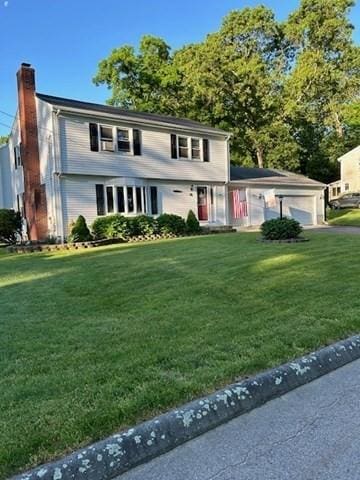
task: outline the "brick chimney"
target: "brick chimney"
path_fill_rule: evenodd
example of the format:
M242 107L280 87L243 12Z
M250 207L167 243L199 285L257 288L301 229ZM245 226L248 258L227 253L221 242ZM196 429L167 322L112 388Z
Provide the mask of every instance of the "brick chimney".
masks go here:
M37 116L35 92L35 71L30 64L22 63L17 75L18 91L18 100L21 140L21 154L23 166L24 180L24 193L25 213L29 239L33 241L46 239L48 233L46 196L45 185L41 185Z

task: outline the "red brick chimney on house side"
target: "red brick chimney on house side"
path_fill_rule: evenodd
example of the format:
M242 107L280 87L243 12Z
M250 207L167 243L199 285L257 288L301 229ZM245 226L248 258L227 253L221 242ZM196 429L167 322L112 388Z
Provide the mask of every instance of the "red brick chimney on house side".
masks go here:
M17 73L18 93L18 100L21 140L21 154L23 166L24 180L24 192L25 214L27 225L29 239L33 241L42 240L46 238L48 233L46 196L45 185L41 184L37 117L35 91L35 71L29 64L23 63Z

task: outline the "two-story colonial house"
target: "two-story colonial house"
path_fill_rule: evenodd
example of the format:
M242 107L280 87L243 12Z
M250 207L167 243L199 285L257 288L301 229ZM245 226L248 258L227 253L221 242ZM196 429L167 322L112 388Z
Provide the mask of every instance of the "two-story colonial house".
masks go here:
M230 135L226 132L191 120L126 110L114 107L46 95L36 92L34 69L28 64L22 64L17 74L18 90L18 110L11 131L8 145L0 147L0 208L12 208L22 213L28 238L32 240L43 240L50 236L62 241L68 236L70 223L82 214L90 225L96 217L116 213L133 216L143 213L154 216L164 213L171 213L186 217L190 209L194 211L202 225L215 227L227 225L243 228L258 226L267 219L279 217L280 209L284 215L295 219L304 225L320 224L324 219L324 185L301 175L272 169L230 167L229 146ZM269 204L269 191L275 199Z
M52 235L63 240L69 232L69 224L81 214L89 224L98 216L118 212L127 216L143 213L156 216L161 213L173 213L186 217L190 209L194 211L203 225L225 225L227 221L227 204L226 185L229 179L229 133L204 125L199 122L160 115L130 111L114 107L45 95L36 91L34 69L28 64L22 64L17 74L18 88L18 110L12 129L8 145L0 150L0 179L2 185L0 202L6 207L20 210L26 220L29 239L40 240Z

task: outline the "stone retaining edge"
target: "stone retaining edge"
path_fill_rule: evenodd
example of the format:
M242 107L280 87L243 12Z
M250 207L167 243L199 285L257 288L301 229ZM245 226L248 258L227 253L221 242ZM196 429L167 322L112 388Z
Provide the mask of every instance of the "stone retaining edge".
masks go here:
M15 480L109 480L136 466L162 454L236 417L260 406L267 402L334 370L352 361L360 358L360 335L356 335L290 362L234 384L207 396L184 405L127 430L118 433L75 452L57 461L46 464L11 478Z

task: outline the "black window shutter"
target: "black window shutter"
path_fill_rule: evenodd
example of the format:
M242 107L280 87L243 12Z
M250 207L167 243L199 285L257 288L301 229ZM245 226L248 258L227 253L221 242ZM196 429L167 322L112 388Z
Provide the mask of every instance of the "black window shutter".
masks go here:
M150 190L151 209L151 214L155 215L158 214L158 204L157 191L157 187L151 185Z
M177 158L177 138L176 134L171 134L171 158Z
M141 155L141 131L137 129L133 129L133 149L134 155Z
M90 123L89 125L90 143L90 147L91 151L99 151L98 132L98 125L94 123Z
M15 146L14 148L14 166L16 170L17 168L17 150Z
M102 184L96 184L96 195L97 211L97 215L105 215L105 202L104 185Z
M210 161L209 154L209 140L207 139L203 139L203 160L204 162L208 162Z

